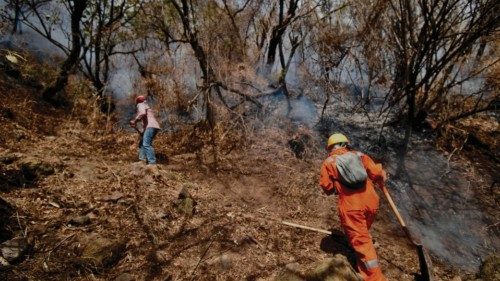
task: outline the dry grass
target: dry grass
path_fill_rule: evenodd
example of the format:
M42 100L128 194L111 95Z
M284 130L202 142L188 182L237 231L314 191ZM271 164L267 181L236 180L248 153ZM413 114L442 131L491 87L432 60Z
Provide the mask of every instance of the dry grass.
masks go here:
M11 110L15 118L0 117L9 126L2 126L1 154L7 153L7 149L60 164L61 170L31 186L14 188L1 196L17 208L20 224L14 228L17 234L25 232L35 247L30 257L10 271L0 273L8 280L112 280L121 273L130 272L140 280L272 280L286 264L297 262L306 265L329 257L334 253L352 254L341 235L333 238L279 225L279 221L285 218L301 224L340 231L334 198L323 196L317 186L317 172L323 156L321 141L312 130L298 126L284 119L230 119L224 114L212 131L202 123L178 125L178 131L160 134L155 144L160 160L159 173L155 176L139 165L131 164L136 158L136 137L133 133L115 129L116 118L101 114L88 84L73 78L66 93L73 97L72 110L53 109L39 99L36 91L20 86L5 78L0 83L2 99L12 86L19 94L1 106L2 111ZM403 240L398 238L388 213L382 211L373 231L386 275L393 280L411 280L417 265L416 257ZM83 242L90 233L111 238L127 239L125 255L113 268L97 270L81 266L77 263ZM179 192L186 187L197 203L193 217L182 214L175 206ZM289 146L289 141L294 139L305 144L306 149L299 160ZM70 225L69 220L75 215L89 215L91 224L83 226ZM456 274L438 263L436 267L440 280L450 280ZM26 133L26 139L16 140L13 132L17 128ZM117 191L123 197L115 202L105 199ZM213 157L212 135L215 142L216 164ZM14 162L8 169L17 169Z

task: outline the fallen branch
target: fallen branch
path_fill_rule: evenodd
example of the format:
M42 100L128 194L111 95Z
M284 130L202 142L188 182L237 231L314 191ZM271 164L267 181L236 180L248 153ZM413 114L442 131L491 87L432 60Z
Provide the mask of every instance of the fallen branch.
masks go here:
M68 236L63 239L55 246L50 250L44 260L44 266L45 266L49 267L46 264L46 262L50 260L50 257L53 251L60 247L64 242L73 237L77 234L75 233Z

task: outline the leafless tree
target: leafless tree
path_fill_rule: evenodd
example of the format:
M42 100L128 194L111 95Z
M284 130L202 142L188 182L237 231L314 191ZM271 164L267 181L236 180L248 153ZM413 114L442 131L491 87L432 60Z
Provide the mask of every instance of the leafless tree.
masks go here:
M22 23L44 37L65 54L66 58L62 64L56 81L44 90L44 97L51 100L54 95L63 89L67 81L68 76L72 69L79 67L87 78L92 81L99 97L104 97L104 89L109 77L110 63L112 55L130 53L134 50L116 50L117 46L124 43L128 40L125 35L127 26L137 14L138 7L141 5L142 1L116 1L96 0L98 1L66 0L61 2L49 0L25 0L19 5L27 9L20 9L20 16ZM67 38L68 43L62 42L60 38L55 38L55 31L64 34ZM67 31L68 27L64 19L70 17L70 32Z
M44 99L51 101L55 101L54 96L66 86L69 74L79 63L81 50L82 49L80 23L83 16L83 13L87 6L88 1L84 0L74 0L72 4L69 0L68 5L71 17L71 48L69 54L60 67L58 76L55 81L51 85L44 89L43 94Z
M464 69L470 65L470 60L475 50L477 51L492 34L498 31L500 23L499 2L495 1L478 1L474 0L448 1L422 1L399 0L388 2L391 17L389 37L394 54L394 62L393 83L389 97L393 105L405 99L404 109L406 113L406 128L404 140L404 147L401 155L405 156L412 130L421 125L431 110L440 110L439 104L445 101L446 96L457 86L477 75L477 71ZM478 105L485 96L481 94L466 93L470 97L476 98ZM492 107L492 103L487 103L481 108L485 110ZM497 94L492 100L498 99ZM477 107L474 111L478 113Z

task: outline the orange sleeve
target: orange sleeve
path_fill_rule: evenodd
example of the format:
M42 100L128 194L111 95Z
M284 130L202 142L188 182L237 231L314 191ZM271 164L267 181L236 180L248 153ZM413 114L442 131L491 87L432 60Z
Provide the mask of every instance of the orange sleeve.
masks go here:
M328 161L326 160L325 160L322 165L320 173L320 180L319 185L326 191L333 191L334 189L334 184L331 178L332 173L330 165L328 165Z
M368 155L365 154L361 157L363 164L365 167L369 178L373 181L380 185L380 184L384 182L385 178L385 172L383 169L381 164L376 164Z

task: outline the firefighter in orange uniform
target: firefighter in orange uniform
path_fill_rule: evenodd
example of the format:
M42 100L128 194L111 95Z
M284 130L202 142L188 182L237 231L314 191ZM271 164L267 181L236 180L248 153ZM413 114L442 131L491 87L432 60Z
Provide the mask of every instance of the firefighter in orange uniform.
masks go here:
M350 244L355 251L357 258L357 268L362 277L367 281L379 281L386 280L382 272L372 240L369 230L375 218L377 210L379 206L379 198L374 189L374 182L381 188L386 180L386 175L380 164L376 164L368 155L353 151L346 145L350 142L344 135L337 133L330 136L327 147L329 151L328 157L323 163L321 168L320 185L327 194L337 193L338 197L338 210L341 224L348 238ZM360 188L354 189L347 187L339 170L336 158L349 152L353 152L357 154L361 160L360 163L366 172L366 179L362 184Z

